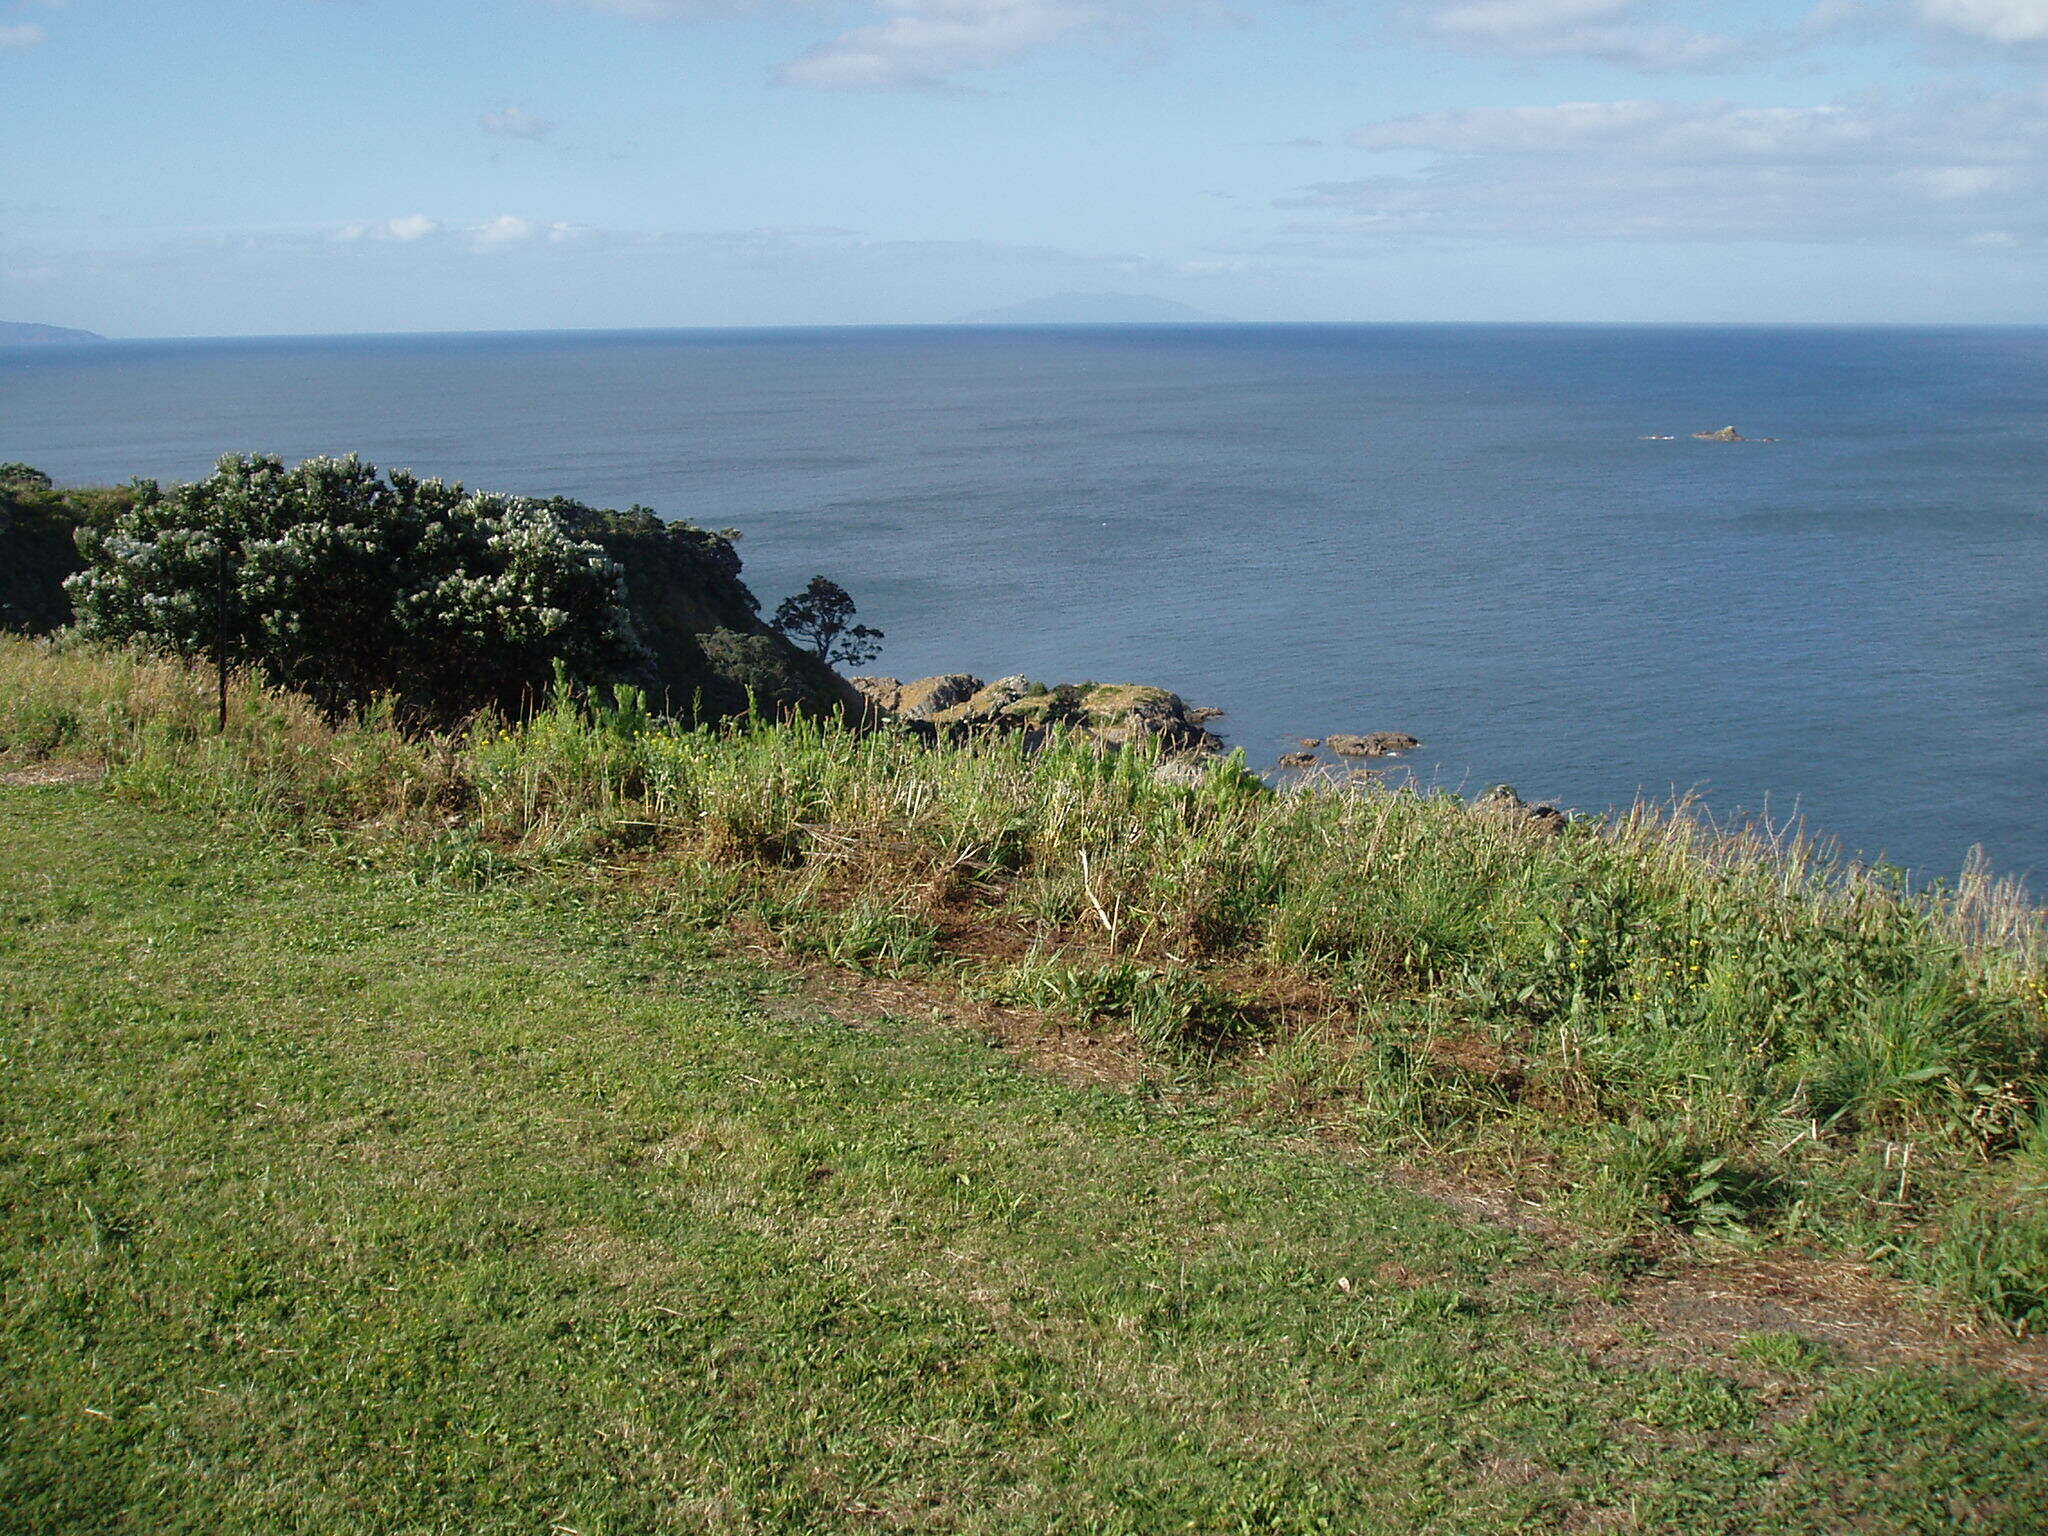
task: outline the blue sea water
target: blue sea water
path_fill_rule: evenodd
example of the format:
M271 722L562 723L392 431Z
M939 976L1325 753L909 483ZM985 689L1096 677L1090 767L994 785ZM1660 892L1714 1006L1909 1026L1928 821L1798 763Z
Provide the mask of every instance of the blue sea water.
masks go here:
M1698 790L1718 814L1799 815L1859 853L1950 876L1977 843L2007 872L2048 869L2048 330L1322 325L1042 329L826 329L170 342L0 352L0 458L33 462L67 482L196 477L223 451L343 452L510 492L559 493L743 530L748 579L768 605L820 571L839 579L890 638L876 670L1159 682L1230 713L1220 727L1263 768L1302 735L1398 728L1423 737L1419 772L1474 792L1498 781L1585 810ZM1729 424L1774 442L1702 443L1688 434Z

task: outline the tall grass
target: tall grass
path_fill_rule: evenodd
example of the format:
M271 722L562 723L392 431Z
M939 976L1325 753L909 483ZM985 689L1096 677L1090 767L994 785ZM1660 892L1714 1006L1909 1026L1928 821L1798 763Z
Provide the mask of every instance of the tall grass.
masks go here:
M1913 892L1893 873L1837 863L1811 841L1713 825L1686 807L1651 807L1550 835L1439 795L1326 784L1280 795L1231 759L1178 783L1145 754L1061 739L1037 752L1000 737L939 749L890 733L758 720L690 730L650 718L635 695L556 701L522 724L483 718L448 736L409 738L379 714L331 727L303 702L238 681L226 737L213 735L207 682L171 663L12 641L0 646L0 760L97 756L126 790L330 836L357 853L399 857L424 877L472 882L548 866L631 865L638 899L707 923L746 918L795 949L874 971L911 974L1130 1036L1252 1112L1341 1122L1371 1146L1518 1183L1589 1227L1638 1234L1682 1230L1737 1244L1798 1238L1851 1247L1968 1295L2022 1328L2048 1316L2048 1029L2043 915L1976 866L1951 889Z

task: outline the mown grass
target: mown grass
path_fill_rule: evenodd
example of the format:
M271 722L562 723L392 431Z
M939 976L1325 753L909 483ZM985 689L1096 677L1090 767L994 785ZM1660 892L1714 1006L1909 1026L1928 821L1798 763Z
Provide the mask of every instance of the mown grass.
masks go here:
M889 1529L992 1533L1477 1533L1579 1529L1709 1532L2035 1532L2048 1501L2048 1414L2012 1387L1911 1369L1844 1369L1798 1341L1764 1338L1739 1370L1601 1368L1562 1342L1572 1294L1530 1278L1531 1238L1472 1227L1346 1162L1170 1098L1077 1089L1026 1073L971 1033L895 1018L853 1027L779 997L766 975L713 953L711 928L676 914L632 932L563 893L355 867L256 829L89 789L0 789L0 1066L0 1526L17 1533L640 1536Z
M212 736L198 680L173 666L16 643L0 651L0 748L16 758L75 751L103 757L130 791L264 821L441 882L480 885L517 872L630 871L631 903L691 922L756 921L794 948L858 968L908 974L1134 1036L1175 1071L1202 1074L1241 1110L1340 1123L1369 1146L1516 1183L1582 1225L1627 1236L1688 1233L1716 1243L1821 1242L1876 1257L2024 1329L2048 1314L2048 1135L2041 1104L2048 1064L2042 916L1978 874L1948 892L1911 892L1887 872L1831 866L1810 844L1720 832L1685 813L1651 810L1549 836L1445 796L1329 787L1279 795L1229 761L1186 783L1160 782L1145 754L989 740L935 750L907 737L794 723L683 730L649 718L633 701L569 700L518 726L487 719L449 737L406 737L377 717L330 727L293 698L243 688L227 736Z

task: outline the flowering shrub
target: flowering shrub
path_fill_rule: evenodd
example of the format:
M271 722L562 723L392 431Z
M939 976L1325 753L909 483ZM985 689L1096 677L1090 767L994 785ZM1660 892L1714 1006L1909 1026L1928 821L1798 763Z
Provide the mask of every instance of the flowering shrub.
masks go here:
M620 569L596 546L570 537L549 509L530 501L478 493L397 470L385 476L356 457L309 459L289 469L275 456L230 456L206 480L165 489L144 481L136 504L107 527L80 530L86 568L66 581L82 632L93 638L136 643L189 658L225 656L232 665L258 667L272 683L302 691L333 715L386 695L408 716L446 719L487 705L515 711L544 691L557 668L584 683L623 678L646 659L624 606Z

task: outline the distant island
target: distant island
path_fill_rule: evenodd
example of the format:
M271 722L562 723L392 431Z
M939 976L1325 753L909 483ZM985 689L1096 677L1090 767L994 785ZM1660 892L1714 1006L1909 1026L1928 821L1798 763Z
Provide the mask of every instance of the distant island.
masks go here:
M953 323L1009 325L1218 323L1228 319L1175 301L1148 295L1072 292L964 314Z
M0 322L0 346L80 345L105 342L108 338L86 330L32 323L12 322Z

